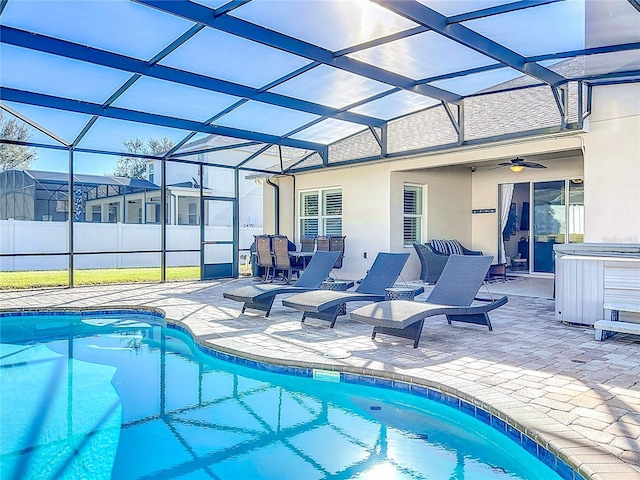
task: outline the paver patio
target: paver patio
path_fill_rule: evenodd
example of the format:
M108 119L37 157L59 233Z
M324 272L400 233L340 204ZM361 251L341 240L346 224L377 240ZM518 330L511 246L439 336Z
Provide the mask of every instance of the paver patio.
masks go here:
M494 328L491 333L485 327L463 324L448 325L443 317L433 317L426 322L419 348L412 349L412 341L381 335L371 341L371 327L340 316L335 329L329 329L325 322L309 320L301 325L299 312L281 306L282 295L276 300L270 317L266 320L256 312L240 313L241 304L222 299L222 291L250 283L253 279L159 284L102 286L32 291L0 291L0 310L49 307L82 308L100 306L146 306L159 308L166 312L167 320L187 326L200 341L217 349L271 362L363 373L428 385L472 402L501 417L564 459L586 477L594 479L640 479L640 338L622 334L603 342L595 342L593 329L560 324L554 317L553 299L510 294L508 304L490 314ZM342 349L352 353L347 359L330 359L323 354ZM350 311L360 305L355 303L347 306Z

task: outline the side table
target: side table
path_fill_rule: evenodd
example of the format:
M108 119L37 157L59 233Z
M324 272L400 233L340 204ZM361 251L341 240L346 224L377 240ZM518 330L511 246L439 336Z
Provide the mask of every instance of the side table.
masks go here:
M414 300L416 294L421 293L411 288L407 287L391 287L385 289L385 300Z
M336 280L334 281L325 281L321 284L320 289L338 291L345 291L354 285L353 282ZM346 304L342 303L339 308L338 315L346 315Z

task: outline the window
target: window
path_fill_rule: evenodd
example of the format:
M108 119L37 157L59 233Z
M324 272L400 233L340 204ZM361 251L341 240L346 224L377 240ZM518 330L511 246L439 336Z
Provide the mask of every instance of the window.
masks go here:
M98 223L102 221L102 209L101 205L93 205L92 208L92 222L96 222Z
M342 194L341 189L328 189L300 192L300 236L306 236L329 235L338 236L342 236Z
M197 203L189 203L188 206L188 224L191 225L197 225L198 223L197 207Z
M405 184L404 188L403 213L403 242L405 246L409 246L415 243L421 243L422 225L422 203L423 189L421 186Z
M117 223L119 220L119 204L115 203L110 203L108 207L108 222L111 223Z
M146 223L160 223L160 204L158 203L150 201L146 203Z
M154 183L154 164L149 164L148 167L148 181L152 183Z

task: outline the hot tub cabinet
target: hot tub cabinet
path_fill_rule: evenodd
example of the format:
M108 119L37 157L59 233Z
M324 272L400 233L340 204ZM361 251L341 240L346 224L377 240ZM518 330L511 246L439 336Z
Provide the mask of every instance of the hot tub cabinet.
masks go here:
M605 304L640 305L640 244L568 244L566 245L555 245L556 319L567 323L593 326L596 321L610 318L611 312L605 309ZM640 314L634 311L620 311L618 320L622 322L640 323Z

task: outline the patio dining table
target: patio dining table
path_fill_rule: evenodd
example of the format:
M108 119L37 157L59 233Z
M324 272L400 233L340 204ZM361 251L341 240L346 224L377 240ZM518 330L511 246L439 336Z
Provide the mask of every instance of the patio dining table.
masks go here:
M303 270L307 265L309 261L313 256L315 252L295 251L289 251L288 253L291 258L300 259L302 259L303 263Z

